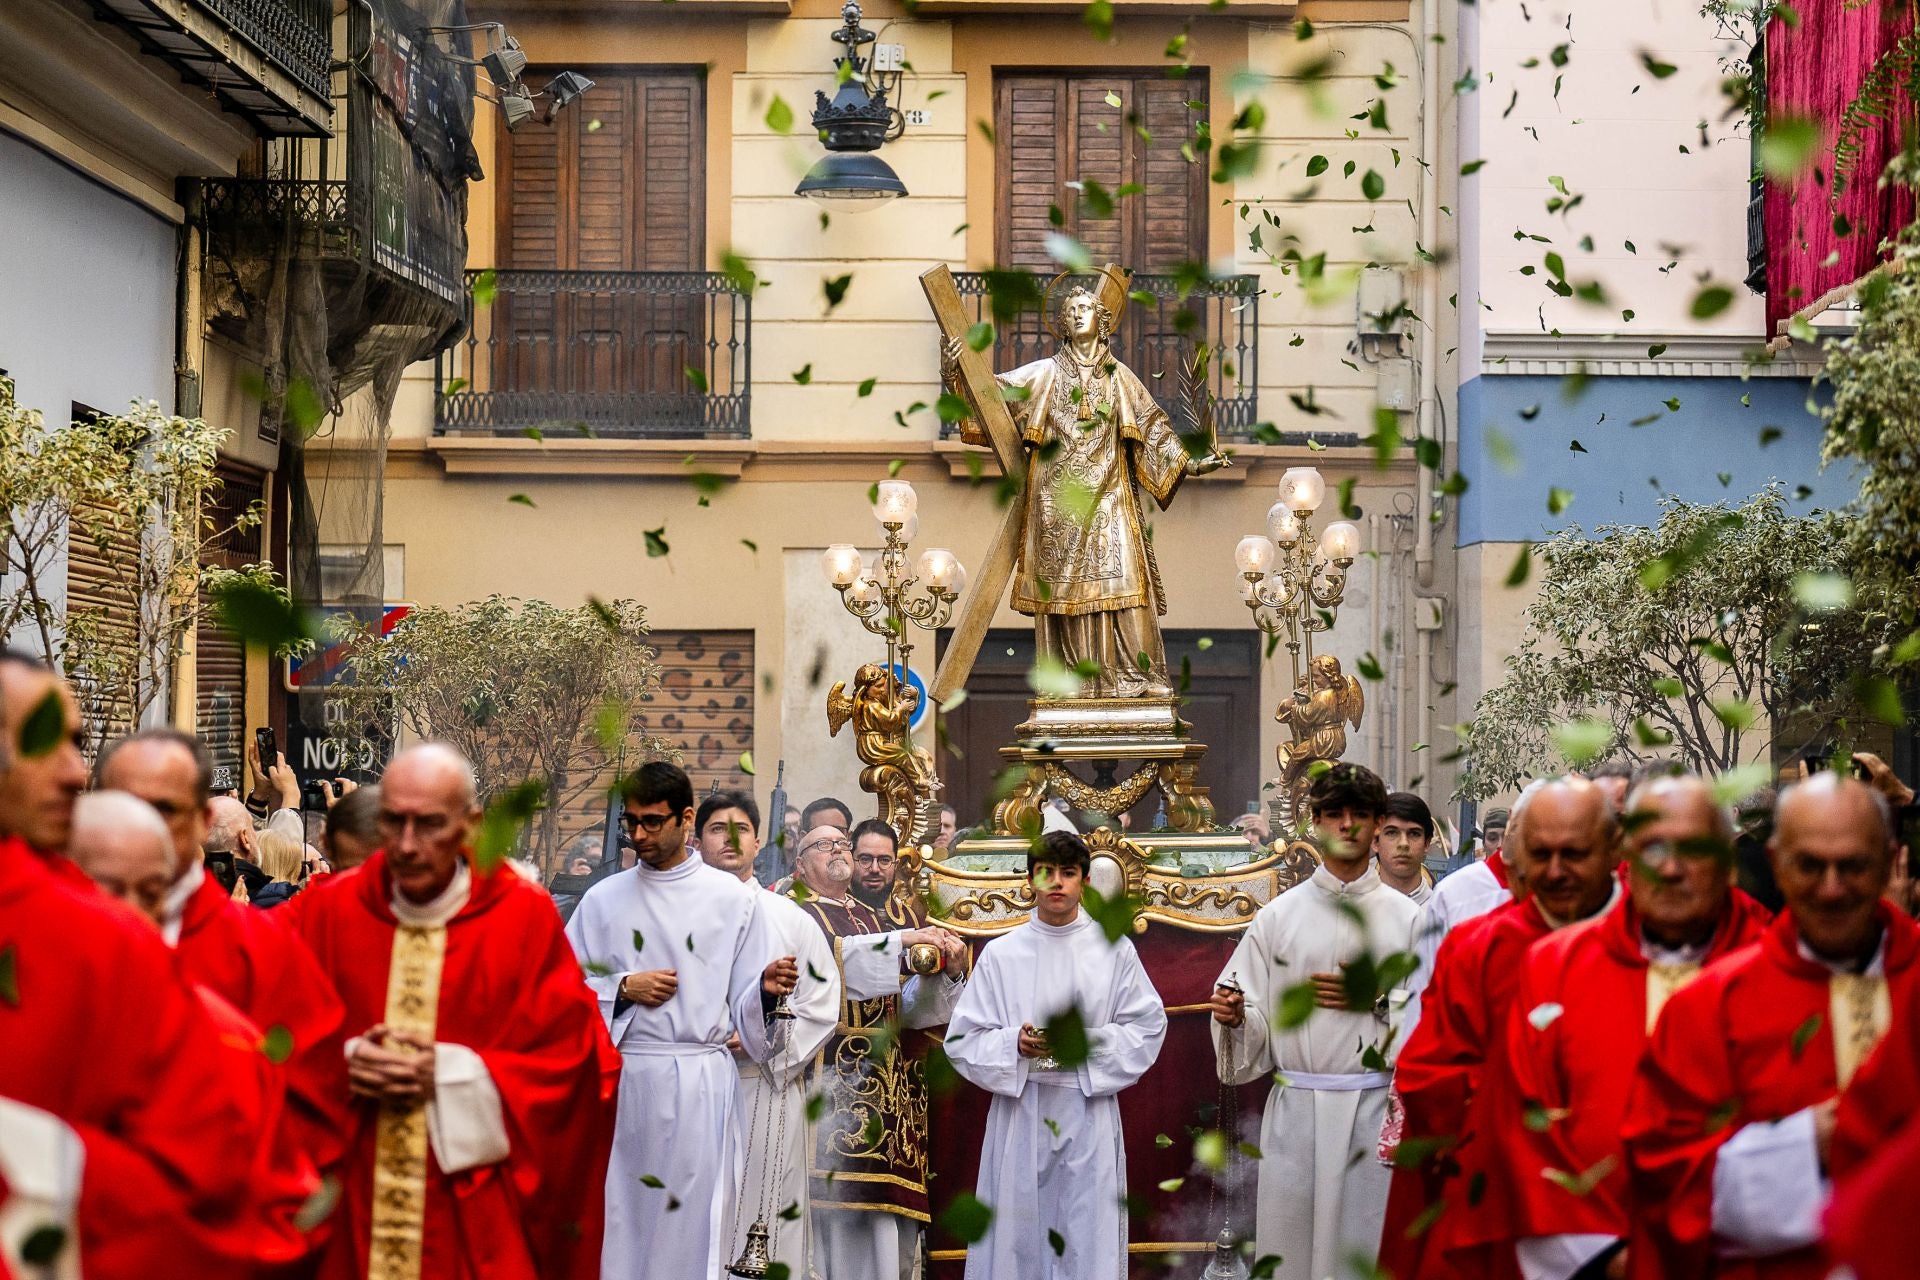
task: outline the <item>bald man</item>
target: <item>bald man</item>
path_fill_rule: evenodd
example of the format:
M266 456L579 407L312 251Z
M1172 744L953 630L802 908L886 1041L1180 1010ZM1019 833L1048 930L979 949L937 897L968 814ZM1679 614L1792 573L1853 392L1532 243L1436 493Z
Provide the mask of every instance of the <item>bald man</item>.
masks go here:
M384 846L354 874L331 878L311 890L295 924L337 986L346 1008L349 1109L337 1227L321 1258L321 1280L405 1272L431 1280L484 1274L509 1280L541 1276L584 1280L597 1272L601 1237L600 1204L610 1133L601 1080L612 1050L549 897L498 860L480 864L469 845L480 815L472 766L450 746L426 743L398 754L382 779L378 820Z
M69 844L69 857L108 896L120 901L159 927L165 915L167 895L176 877L174 846L167 824L150 804L126 791L109 790L85 794L76 802Z
M1489 1063L1496 1096L1510 1101L1494 1118L1497 1157L1504 1167L1508 1234L1529 1280L1560 1280L1610 1266L1625 1246L1630 1215L1620 1130L1634 1076L1655 1021L1668 999L1712 963L1761 938L1769 913L1732 885L1734 833L1730 816L1700 777L1670 776L1645 781L1626 800L1627 893L1613 908L1590 922L1554 932L1529 948L1508 1018L1507 1053ZM1597 1170L1592 1182L1553 1177L1555 1171L1575 1175Z
M1752 1276L1763 1280L1825 1276L1827 1264L1817 1249L1837 1097L1898 1015L1910 1008L1920 967L1920 928L1881 899L1891 871L1892 833L1884 798L1853 778L1821 773L1782 794L1768 852L1786 907L1759 943L1715 966L1667 1002L1638 1073L1623 1126L1635 1220L1628 1255L1635 1276Z

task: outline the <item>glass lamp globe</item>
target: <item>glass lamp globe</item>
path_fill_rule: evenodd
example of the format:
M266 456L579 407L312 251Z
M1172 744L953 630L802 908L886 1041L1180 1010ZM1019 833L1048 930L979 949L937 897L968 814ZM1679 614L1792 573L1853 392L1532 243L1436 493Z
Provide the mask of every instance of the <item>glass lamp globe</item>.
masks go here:
M1251 574L1263 576L1270 570L1274 556L1274 544L1266 537L1259 535L1250 535L1240 540L1235 551L1235 564L1242 575Z
M1341 521L1330 524L1321 536L1321 549L1328 558L1337 562L1350 562L1359 555L1361 544L1361 535L1357 526L1349 522Z
M1295 467L1287 470L1283 475L1279 484L1280 499L1292 510L1300 516L1310 516L1318 507L1325 497L1325 480L1315 467Z
M886 480L878 483L873 504L874 516L883 524L895 524L904 526L915 517L917 510L917 495L910 483L900 480Z
M1274 504L1269 510L1267 524L1268 536L1277 546L1290 549L1298 540L1301 531L1300 520L1284 500Z
M830 546L822 553L821 562L823 574L831 584L837 587L848 586L861 576L862 562L860 551L850 544L838 543Z

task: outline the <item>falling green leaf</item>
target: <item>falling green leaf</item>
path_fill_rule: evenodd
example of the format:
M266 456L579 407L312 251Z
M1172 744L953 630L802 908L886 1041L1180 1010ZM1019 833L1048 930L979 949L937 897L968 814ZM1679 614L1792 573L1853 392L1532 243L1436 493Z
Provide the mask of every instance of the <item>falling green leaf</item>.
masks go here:
M0 1002L11 1008L20 1008L20 1001L16 945L9 942L5 947L0 947Z
M1772 115L1768 119L1760 140L1759 151L1762 168L1771 177L1785 179L1797 178L1812 164L1820 145L1820 128L1814 120L1805 117Z
M1361 186L1363 195L1370 201L1378 200L1384 193L1385 185L1383 177L1376 171L1369 168L1362 177Z
M1508 588L1517 588L1526 584L1531 575L1533 555L1532 543L1523 541L1503 584Z
M497 273L490 268L482 271L476 276L471 287L471 297L476 308L484 309L491 306L497 297L498 287Z
M1063 1257L1066 1243L1064 1238L1058 1230L1050 1227L1047 1232L1048 1244L1056 1257Z
M533 509L537 505L533 499L528 495L524 493L516 493L511 495L508 500L511 503L523 505Z
M1547 500L1547 508L1550 514L1557 516L1563 513L1570 504L1574 496L1571 490L1555 486L1549 488Z
M1731 289L1722 285L1708 285L1695 295L1690 306L1690 313L1693 318L1701 320L1709 319L1717 315L1731 305L1734 296Z
M311 1232L327 1220L337 1208L342 1188L337 1178L330 1174L322 1177L318 1184L296 1212L292 1220L295 1227L303 1233Z
M737 764L741 772L749 776L755 776L755 771L752 751L742 751Z
M788 134L794 126L794 111L777 93L769 104L765 117L765 123L770 130L779 134Z
M210 590L216 620L222 628L248 644L257 645L276 655L282 655L319 638L314 620L283 590L244 575L235 575L215 583Z
M1862 674L1853 681L1852 692L1865 711L1876 720L1896 728L1906 725L1907 718L1898 686L1891 680L1882 675Z
M822 286L829 313L838 307L845 299L853 278L852 274L848 273L835 277L823 279Z
M1817 1012L1812 1014L1795 1029L1790 1040L1790 1053L1793 1060L1798 1060L1811 1040L1817 1033L1823 1021L1821 1014Z
M482 874L490 872L511 856L517 848L522 830L534 815L546 807L547 785L544 779L527 779L494 796L485 808L479 828L471 846L474 869Z
M800 369L791 373L791 378L796 384L804 386L811 384L813 374L812 363L810 361Z
M1805 572L1795 576L1792 585L1794 597L1801 607L1811 613L1834 612L1848 608L1853 602L1853 585L1850 579L1841 574Z
M1611 722L1599 717L1584 717L1553 725L1549 733L1555 748L1569 766L1577 769L1601 757L1613 743L1614 734Z
M644 531L646 553L650 559L668 556L670 550L669 545L664 537L664 526Z
M1325 172L1328 167L1327 156L1316 154L1309 159L1305 171L1307 177L1315 177Z
M994 1210L969 1192L960 1192L940 1215L940 1226L965 1244L972 1245L983 1239L994 1216Z
M870 377L863 380L858 384L856 393L859 398L867 398L872 394L877 382L877 377Z
M276 1064L285 1064L290 1058L295 1048L294 1039L288 1027L276 1023L265 1031L260 1047L261 1051L268 1060Z
M1227 1135L1214 1128L1203 1132L1194 1140L1193 1155L1195 1162L1214 1173L1221 1173L1226 1170L1230 1151Z
M1678 69L1675 65L1662 61L1650 52L1642 51L1640 56L1643 67L1656 79L1665 79L1673 75Z

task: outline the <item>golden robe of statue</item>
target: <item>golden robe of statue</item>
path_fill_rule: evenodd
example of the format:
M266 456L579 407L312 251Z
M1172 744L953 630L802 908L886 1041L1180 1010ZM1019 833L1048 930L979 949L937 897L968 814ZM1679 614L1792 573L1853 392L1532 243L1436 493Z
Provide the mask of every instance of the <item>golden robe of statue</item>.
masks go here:
M1026 519L1012 593L1013 608L1035 619L1038 652L1098 673L1086 682L1087 697L1169 696L1172 692L1158 620L1166 611L1165 595L1145 527L1140 491L1144 489L1164 510L1185 477L1227 465L1215 449L1195 459L1143 382L1110 352L1112 317L1090 292L1076 286L1063 299L1055 331L1062 344L1054 356L998 375L1029 458L1024 495ZM962 423L962 440L975 446L989 443L978 422ZM947 369L957 360L957 344L948 344Z

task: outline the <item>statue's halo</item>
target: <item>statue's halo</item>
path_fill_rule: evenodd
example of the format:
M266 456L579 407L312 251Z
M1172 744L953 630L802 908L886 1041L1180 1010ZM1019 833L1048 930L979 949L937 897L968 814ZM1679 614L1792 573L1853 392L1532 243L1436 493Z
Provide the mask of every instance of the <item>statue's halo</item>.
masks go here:
M1108 336L1117 331L1128 302L1127 277L1113 266L1103 266L1086 271L1064 271L1056 275L1045 291L1043 299L1043 321L1052 335L1064 344L1069 339L1059 322L1059 314L1054 301L1056 292L1064 285L1069 285L1088 276L1105 276L1119 287L1120 301L1118 306L1112 309L1112 326Z

